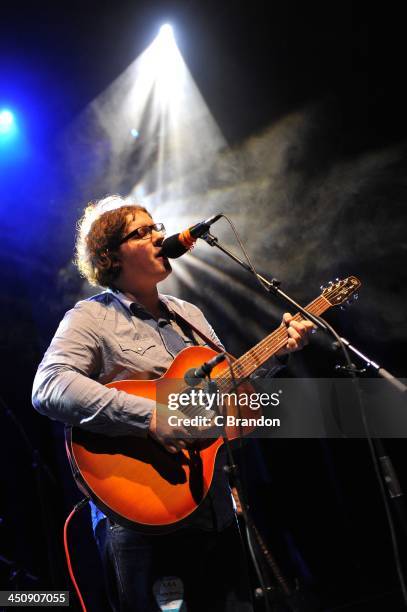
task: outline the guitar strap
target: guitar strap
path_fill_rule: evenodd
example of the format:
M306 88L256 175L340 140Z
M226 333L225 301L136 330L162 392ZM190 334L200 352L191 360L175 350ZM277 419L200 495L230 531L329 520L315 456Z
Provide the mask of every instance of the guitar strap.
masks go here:
M224 350L221 346L217 345L214 341L207 336L188 320L178 313L173 310L172 311L174 314L176 319L180 323L182 323L188 327L205 342L208 346L214 350L219 353L223 352L228 356L231 361L235 361L237 359L233 355Z
M226 354L233 363L236 359L233 355L226 351L220 346L215 343L212 339L207 336L188 320L180 314L171 308L171 312L173 313L175 318L180 325L181 323L181 329L183 325L191 329L194 333L202 339L207 345L218 353L222 352ZM119 298L119 303L127 310Z

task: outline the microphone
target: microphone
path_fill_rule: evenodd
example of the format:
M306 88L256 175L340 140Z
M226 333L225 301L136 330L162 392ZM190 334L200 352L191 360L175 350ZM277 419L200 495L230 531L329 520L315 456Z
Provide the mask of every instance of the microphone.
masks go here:
M160 256L171 258L178 258L190 250L198 238L207 233L211 225L221 218L222 214L217 214L195 225L180 233L170 236L163 241Z
M216 365L220 363L225 360L225 353L220 353L208 361L204 363L196 369L192 368L187 371L184 376L184 380L189 387L193 387L197 385L204 378L209 375Z

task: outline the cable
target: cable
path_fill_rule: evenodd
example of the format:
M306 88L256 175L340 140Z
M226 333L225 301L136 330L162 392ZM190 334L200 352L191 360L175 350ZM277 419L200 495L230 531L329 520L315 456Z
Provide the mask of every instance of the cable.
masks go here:
M243 244L233 223L231 219L226 215L222 214L221 216L228 222L231 227L233 232L240 247L252 272L256 278L258 282L262 288L269 292L269 289L266 284L262 281L261 277L257 272L254 265L251 260Z
M79 503L75 505L73 509L68 516L65 522L64 527L63 533L64 547L66 559L68 570L70 577L75 589L81 605L83 612L87 612L87 610L80 591L73 572L69 551L68 540L67 536L68 526L71 520L75 513L84 507L89 502L89 498L83 498Z

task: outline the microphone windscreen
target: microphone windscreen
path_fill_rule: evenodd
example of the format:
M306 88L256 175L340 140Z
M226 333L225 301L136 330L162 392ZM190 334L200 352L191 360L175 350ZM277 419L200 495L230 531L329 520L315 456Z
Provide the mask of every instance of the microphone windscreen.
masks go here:
M163 241L160 253L160 255L170 258L174 259L179 257L186 253L189 249L184 246L181 242L179 238L179 234L174 234Z

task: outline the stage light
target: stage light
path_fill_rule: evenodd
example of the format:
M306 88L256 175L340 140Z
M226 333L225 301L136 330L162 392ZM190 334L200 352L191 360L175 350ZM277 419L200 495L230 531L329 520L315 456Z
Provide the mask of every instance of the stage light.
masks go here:
M169 39L174 39L174 35L172 26L168 24L164 24L160 29L159 32L159 36Z
M7 109L2 109L0 112L0 134L11 134L15 129L15 121L13 113Z
M143 52L89 107L71 128L66 140L72 159L72 164L78 164L82 150L91 150L94 142L107 143L98 148L98 161L103 168L97 176L104 176L104 190L112 192L127 192L131 199L144 202L158 217L162 212L159 207L167 208L170 201L173 214L173 233L177 230L179 202L188 197L198 189L206 168L212 168L218 152L224 148L226 143L192 77L177 45L171 24L163 24L150 44ZM172 223L166 212L167 225ZM84 147L84 140L90 144Z
M176 68L180 69L182 62L175 40L173 31L170 25L166 24L161 27L157 37L150 47L151 51L149 60L150 67L154 72L154 79L167 82L173 78Z
M0 162L2 166L5 163L14 162L17 157L21 157L23 150L21 146L20 132L15 113L8 108L0 108Z

